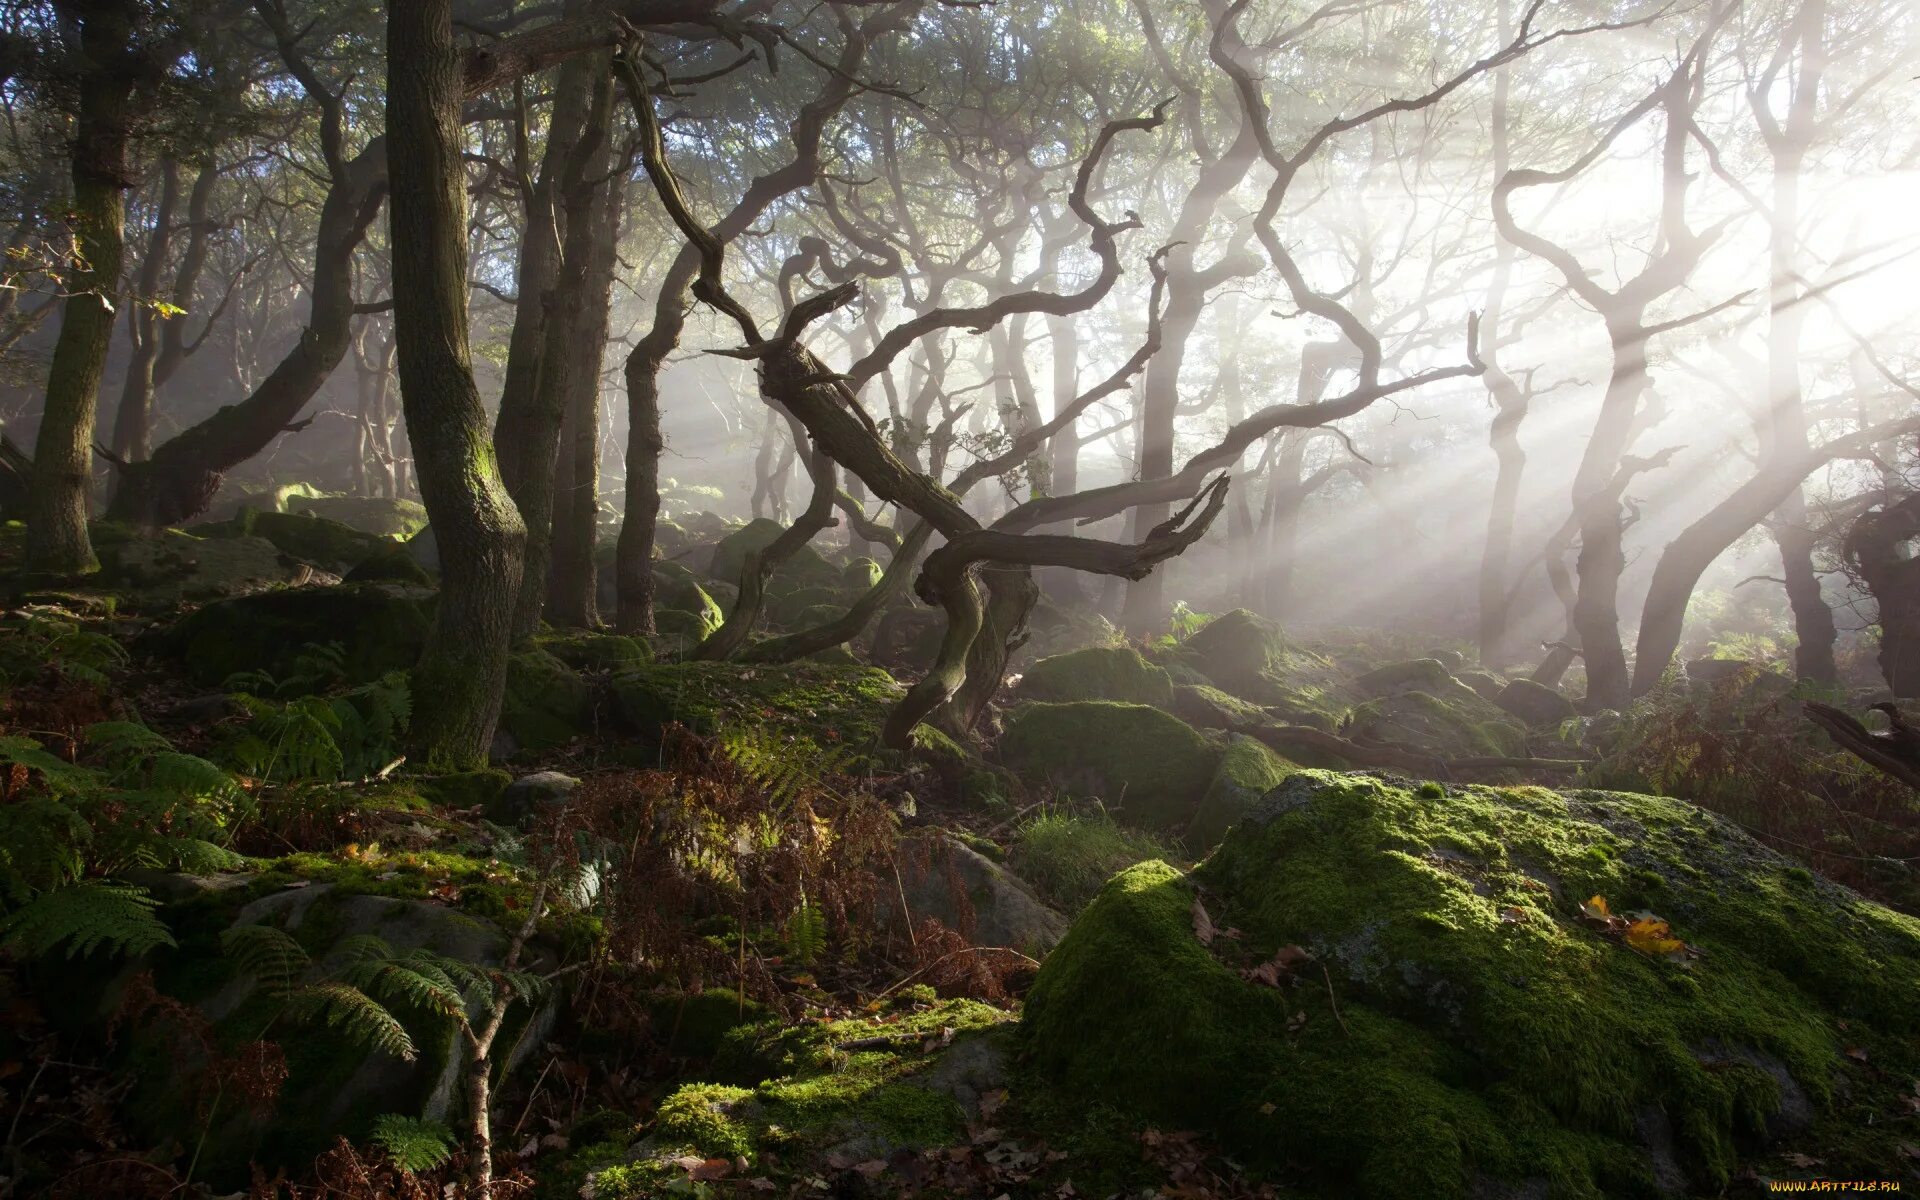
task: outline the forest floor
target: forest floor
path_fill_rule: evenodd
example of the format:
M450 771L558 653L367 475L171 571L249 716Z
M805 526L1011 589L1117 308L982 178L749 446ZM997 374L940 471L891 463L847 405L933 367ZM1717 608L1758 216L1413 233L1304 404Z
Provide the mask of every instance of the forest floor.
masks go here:
M1002 704L972 740L926 731L910 754L874 750L873 735L928 645L929 624L906 617L836 653L790 665L678 662L675 651L716 618L744 532L720 525L686 540L708 571L664 568L662 638L547 631L516 653L494 768L423 774L405 761L406 668L432 610L431 575L375 534L281 513L153 542L105 529L99 578L19 584L0 629L9 950L0 965L1 1195L459 1196L476 1160L459 1029L504 997L502 1038L487 1065L495 1196L923 1196L1719 1195L1847 1173L1920 1187L1920 1051L1914 1017L1801 960L1766 912L1723 914L1710 899L1733 879L1842 963L1899 991L1920 977L1915 804L1801 727L1795 691L1762 661L1707 669L1632 714L1581 717L1555 688L1522 686L1420 636L1349 630L1296 640L1248 613L1180 620L1166 636L1129 646L1093 615L1046 603ZM1536 997L1511 1029L1512 1074L1485 1080L1478 1022L1512 1020L1508 985L1460 973L1483 945L1395 940L1445 909L1404 872L1484 906L1512 977L1517 933L1545 938L1536 977L1577 953L1610 981L1578 1021L1638 1045L1577 1103L1525 1059L1534 1012L1552 1056L1586 1044ZM1294 818L1285 787L1314 788L1316 812L1358 802L1401 821L1343 881L1358 896L1299 892L1275 910L1232 850ZM774 629L803 628L872 582L843 554L775 580ZM1469 989L1441 1018L1419 1016L1362 961L1383 946L1399 972ZM1542 817L1539 785L1679 794L1723 815L1560 800ZM1410 1168L1373 1132L1383 1101L1414 1128L1458 1127ZM34 927L36 900L144 888L139 904ZM1602 896L1675 919L1652 954ZM1234 1060L1252 1057L1303 1082L1271 1095ZM1674 1028L1671 1044L1625 1031L1641 1019ZM1387 1084L1340 1082L1363 1065L1394 1072ZM1834 888L1810 866L1891 907ZM1650 1101L1673 1121L1649 1132Z

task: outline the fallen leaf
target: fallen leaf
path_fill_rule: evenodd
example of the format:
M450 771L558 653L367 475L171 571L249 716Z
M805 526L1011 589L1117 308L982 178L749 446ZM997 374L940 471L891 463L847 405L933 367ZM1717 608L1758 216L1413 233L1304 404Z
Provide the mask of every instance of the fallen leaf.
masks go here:
M1789 1165L1799 1169L1812 1169L1824 1165L1824 1160L1796 1152L1783 1155L1782 1159Z
M733 1164L730 1160L723 1158L713 1158L704 1160L694 1167L689 1169L689 1178L694 1181L715 1181L726 1177L732 1172Z
M1607 902L1602 895L1596 894L1581 905L1582 915L1592 920L1603 922L1609 921L1611 915Z
M1898 1146L1899 1152L1905 1157L1912 1159L1920 1160L1920 1147L1910 1142L1901 1142Z
M1869 1056L1867 1051L1863 1048L1856 1046L1852 1047L1848 1047L1843 1051L1847 1056L1859 1062L1865 1063L1869 1061Z
M855 1164L852 1169L857 1173L868 1179L875 1179L887 1171L888 1165L886 1161L881 1159L872 1159Z
M1626 943L1633 949L1645 955L1656 957L1672 955L1683 952L1688 948L1686 943L1674 936L1667 921L1654 917L1642 917L1631 922L1626 932Z
M984 1120L992 1117L1004 1104L1008 1098L1008 1091L1004 1089L998 1089L984 1093L980 1096L978 1105L980 1117Z
M1192 923L1195 936L1203 946L1210 946L1215 939L1216 929L1200 898L1196 896L1192 905Z
M748 1185L752 1190L770 1192L776 1190L776 1185L771 1179L763 1176L754 1178L748 1181Z
M1270 1102L1265 1102L1260 1106L1258 1111L1263 1115L1272 1115L1277 1111L1274 1103Z
M1526 909L1516 906L1508 906L1501 909L1499 914L1502 921L1506 923L1526 923L1529 919Z

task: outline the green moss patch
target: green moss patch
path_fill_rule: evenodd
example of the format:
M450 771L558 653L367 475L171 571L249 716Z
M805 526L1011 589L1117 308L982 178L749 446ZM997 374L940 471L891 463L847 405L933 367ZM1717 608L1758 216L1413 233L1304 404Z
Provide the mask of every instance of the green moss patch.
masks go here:
M1124 647L1092 647L1042 659L1027 670L1020 684L1020 694L1027 699L1053 701L1109 700L1171 708L1174 700L1173 683L1164 669L1148 663L1135 648Z
M391 671L409 669L417 662L427 635L434 592L391 583L365 583L339 586L277 590L210 603L182 620L163 636L163 647L182 662L188 676L197 684L214 687L240 671L264 670L279 678L292 670L304 647L319 642L338 642L343 648L343 668L350 683L369 682Z
M1459 684L1457 692L1443 699L1423 691L1409 691L1366 702L1352 709L1350 736L1413 748L1444 758L1469 757L1524 757L1527 753L1527 732L1522 722Z
M1876 1079L1913 1077L1920 1017L1920 924L1807 874L1721 820L1676 800L1612 793L1400 785L1372 777L1301 771L1259 803L1190 880L1161 863L1141 864L1110 883L1048 960L1029 995L1021 1036L1039 1076L1070 1093L1108 1095L1144 1119L1211 1131L1252 1162L1297 1169L1344 1194L1438 1197L1511 1194L1590 1198L1720 1190L1771 1133L1857 1175L1897 1175L1901 1122L1836 1111L1848 1102L1880 1109ZM1615 913L1657 912L1698 956L1650 957L1581 918L1580 902L1599 894ZM1242 973L1290 945L1313 955L1268 985ZM1204 947L1193 931L1197 882L1213 924L1245 933Z
M539 750L565 745L585 733L591 717L592 693L586 682L567 664L537 643L516 651L509 657L506 687L500 722L522 749Z
M1237 821L1271 789L1283 781L1296 768L1257 741L1243 735L1231 735L1210 783L1182 839L1197 855L1218 842L1230 826Z
M791 664L743 666L735 663L654 663L618 671L613 679L614 700L622 718L642 735L655 739L665 724L676 721L706 735L731 727L756 728L821 749L843 746L857 748L875 743L885 716L902 692L888 673L873 667L807 662Z
M1060 703L1032 702L1012 710L998 748L1005 764L1030 783L1047 783L1077 797L1099 799L1130 823L1149 829L1179 830L1187 824L1213 776L1221 751L1202 735L1168 713L1149 706L1100 701Z

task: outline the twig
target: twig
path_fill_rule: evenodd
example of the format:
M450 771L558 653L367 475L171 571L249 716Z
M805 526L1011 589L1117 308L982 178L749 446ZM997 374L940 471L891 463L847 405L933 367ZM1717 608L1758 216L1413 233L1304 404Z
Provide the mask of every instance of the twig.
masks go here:
M971 946L950 952L918 969L877 994L873 999L878 1000L883 998L948 960L963 954L989 952L1010 954L1037 968L1041 965L1038 960L1007 947L985 947Z
M1346 1036L1350 1038L1351 1034L1339 1010L1328 968L1322 962L1323 977L1325 981L1332 1013Z

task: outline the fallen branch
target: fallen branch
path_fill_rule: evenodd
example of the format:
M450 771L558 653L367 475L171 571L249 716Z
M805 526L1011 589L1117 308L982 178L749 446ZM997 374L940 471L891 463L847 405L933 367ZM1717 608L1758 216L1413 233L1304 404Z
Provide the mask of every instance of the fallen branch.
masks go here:
M1875 733L1866 729L1862 723L1844 711L1816 701L1806 701L1804 708L1810 720L1821 727L1839 747L1882 772L1920 791L1920 732L1912 728L1894 705L1887 704L1876 705L1872 708L1888 713L1893 728L1886 733Z

